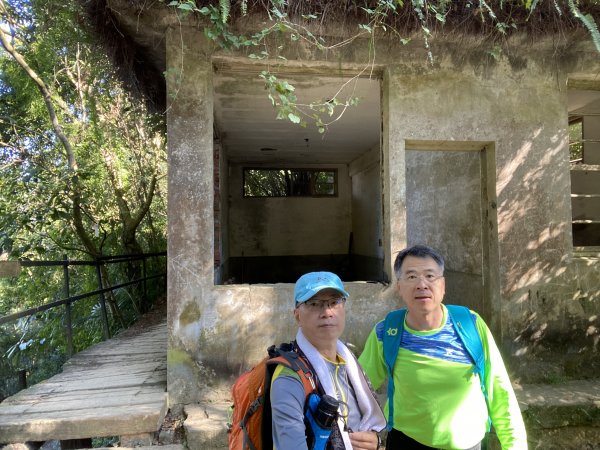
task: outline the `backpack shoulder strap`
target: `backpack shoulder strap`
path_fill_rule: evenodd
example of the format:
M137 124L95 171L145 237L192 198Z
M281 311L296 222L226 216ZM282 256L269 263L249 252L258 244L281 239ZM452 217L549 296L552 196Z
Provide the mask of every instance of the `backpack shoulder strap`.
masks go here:
M477 374L484 375L484 363L485 361L482 342L475 324L476 318L467 307L456 305L446 305L451 320L457 332L467 351L475 363Z
M480 381L481 389L487 405L488 401L487 391L485 385L485 358L482 341L476 326L476 318L467 307L456 305L446 305L452 323L468 353L471 357L475 365L474 373L478 374Z
M387 426L389 431L393 426L394 402L394 390L393 371L396 359L400 348L404 326L404 322L406 314L406 308L403 308L389 312L384 319L382 334L383 350L383 355L388 375L388 385L387 392L389 417Z
M264 448L268 449L272 447L271 440L271 423L270 396L271 382L276 369L280 365L288 368L297 374L304 388L305 398L311 393L316 391L317 387L317 383L311 367L308 361L304 356L293 350L289 344L282 344L282 347L271 346L268 350L269 357L264 360L264 368L263 376L264 383L261 390L262 394L250 405L240 423L240 427L243 432L244 449L257 450ZM261 442L261 446L255 446L251 440L247 425L250 419L257 411L262 406L262 417L260 429Z
M306 396L312 392L315 392L317 388L314 372L311 367L307 359L302 355L295 351L280 351L278 356L272 358L267 361L267 365L282 365L290 369L298 374L299 378L303 385Z

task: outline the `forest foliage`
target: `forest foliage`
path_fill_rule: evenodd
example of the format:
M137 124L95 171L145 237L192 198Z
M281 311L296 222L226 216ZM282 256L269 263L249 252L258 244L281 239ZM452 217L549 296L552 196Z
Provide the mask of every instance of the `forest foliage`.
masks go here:
M164 116L146 111L144 104L129 94L117 77L113 66L88 30L79 3L54 0L0 0L0 260L62 260L66 255L69 259L92 260L102 256L164 251L166 247L166 146ZM57 371L65 358L64 312L60 307L0 326L0 378L6 381L0 385L0 399L15 387L11 377L17 369L28 369L32 383ZM64 297L62 267L25 268L17 278L0 278L0 317ZM97 297L78 301L74 306L75 352L102 339ZM139 314L133 290L123 290L108 298L114 329L128 324ZM95 268L71 267L71 294L78 294L99 288ZM122 264L103 269L103 276L113 284L140 276L141 266Z

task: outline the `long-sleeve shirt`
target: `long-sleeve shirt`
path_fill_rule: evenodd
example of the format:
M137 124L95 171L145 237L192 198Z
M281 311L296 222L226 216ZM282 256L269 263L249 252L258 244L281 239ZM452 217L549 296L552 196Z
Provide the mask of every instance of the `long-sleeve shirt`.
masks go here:
M481 317L472 311L476 318L476 327L482 340L485 359L485 382L488 398L487 407L478 376L473 373L474 366L461 340L448 317L447 309L443 305L444 315L443 326L430 331L418 331L410 329L405 322L401 346L393 369L394 393L394 408L393 427L419 442L430 447L445 449L459 449L470 448L482 440L487 428L488 410L494 428L504 450L527 449L526 434L520 410L503 361L489 329ZM383 320L374 327L368 338L359 361L376 390L388 376L383 354Z

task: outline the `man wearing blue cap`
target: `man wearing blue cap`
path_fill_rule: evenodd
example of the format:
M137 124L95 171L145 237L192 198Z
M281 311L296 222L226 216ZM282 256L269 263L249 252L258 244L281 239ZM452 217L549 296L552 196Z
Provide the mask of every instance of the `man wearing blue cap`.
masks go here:
M296 346L310 363L322 393L330 395L340 401L337 424L333 428L327 445L329 449L376 450L379 444L378 432L382 431L386 424L385 417L355 357L339 339L345 328L345 303L349 295L345 290L339 277L331 272L311 272L300 277L296 283L294 293L295 306L294 317L299 327L296 337ZM307 450L305 418L305 391L297 373L283 366L278 366L274 373L271 391L272 427L274 450Z

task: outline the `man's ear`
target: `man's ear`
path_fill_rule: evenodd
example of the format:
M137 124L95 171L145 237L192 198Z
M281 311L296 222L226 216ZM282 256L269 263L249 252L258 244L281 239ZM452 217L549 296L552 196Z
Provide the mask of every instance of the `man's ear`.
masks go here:
M297 306L294 310L294 317L297 324L299 324L299 309Z

